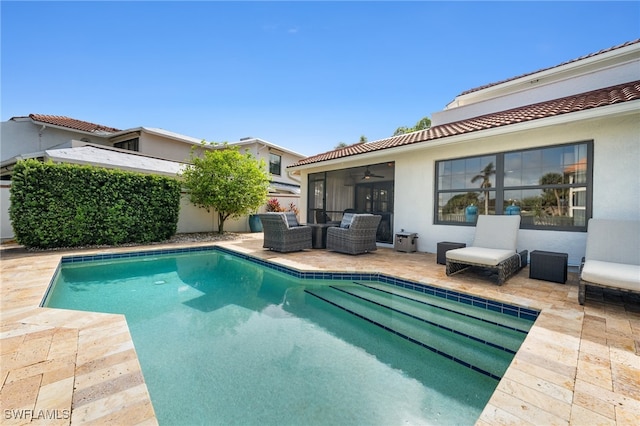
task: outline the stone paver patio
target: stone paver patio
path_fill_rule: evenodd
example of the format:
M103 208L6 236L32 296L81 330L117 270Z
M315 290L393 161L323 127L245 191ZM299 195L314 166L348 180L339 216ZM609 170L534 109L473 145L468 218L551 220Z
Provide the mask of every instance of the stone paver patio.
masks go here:
M380 272L488 298L541 310L540 315L479 419L477 425L547 425L635 425L640 417L640 297L590 291L584 307L577 303L577 274L570 272L568 283L562 284L528 279L528 267L499 287L492 280L471 271L447 278L444 266L436 264L434 253L401 253L385 248L366 255L352 256L318 250L281 254L262 249L262 234L247 234L241 239L216 243L237 251L303 270L358 271ZM157 424L154 412L125 318L118 315L40 308L39 305L62 256L214 244L210 242L103 249L35 252L3 245L1 252L0 361L2 424Z

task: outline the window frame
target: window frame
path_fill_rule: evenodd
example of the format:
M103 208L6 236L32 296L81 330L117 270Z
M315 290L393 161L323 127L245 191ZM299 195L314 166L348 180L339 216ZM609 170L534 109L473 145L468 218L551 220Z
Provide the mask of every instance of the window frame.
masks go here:
M129 139L118 142L115 142L113 145L115 148L128 150L138 152L139 150L139 137Z
M270 174L274 175L281 176L282 172L282 155L273 152L269 152L269 170ZM277 158L277 163L273 160L276 156ZM277 169L277 172L273 171Z
M460 226L475 226L475 222L444 221L439 219L439 199L441 194L464 194L470 192L468 188L460 189L448 189L444 190L439 188L440 180L439 171L441 162L460 160L465 160L480 157L495 156L496 161L495 185L488 190L495 195L495 214L503 215L508 202L505 198L506 191L519 191L560 188L558 189L585 188L585 222L583 226L540 225L532 223L521 223L520 229L547 230L578 232L586 232L588 219L592 217L593 201L593 164L594 140L583 140L582 141L512 150L443 159L435 161L434 168L434 191L433 206L434 218L433 223L437 225ZM585 176L586 181L582 183L565 183L554 185L527 185L505 186L505 177L504 168L506 154L521 153L573 146L586 145L587 157Z

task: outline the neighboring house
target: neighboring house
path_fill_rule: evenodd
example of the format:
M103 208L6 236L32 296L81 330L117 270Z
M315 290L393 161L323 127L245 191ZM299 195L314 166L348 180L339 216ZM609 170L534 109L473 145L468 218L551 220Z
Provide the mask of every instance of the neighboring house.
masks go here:
M60 116L32 114L25 117L14 117L1 124L0 192L2 205L0 214L1 238L5 240L14 237L8 215L10 179L13 167L20 159L32 158L59 163L88 164L102 167L157 174L175 177L189 161L193 149L221 149L222 145L202 147L202 140L156 128L141 127L123 130ZM298 204L300 189L299 178L286 173L286 167L302 159L302 155L257 138L245 138L240 141L228 144L250 152L258 159L264 159L270 170L272 177L270 195L279 199L285 205ZM193 206L184 195L181 204L181 209L177 232L201 232L218 231L217 214ZM225 222L225 230L240 232L249 230L248 219L242 219Z
M444 110L432 115L432 128L367 143L353 145L303 159L289 168L302 179L301 212L303 221L327 216L339 221L345 209L381 214L383 218L378 234L378 242L393 244L394 234L401 231L418 233L418 251L435 252L439 241L472 242L476 213L496 214L519 213L523 217L517 249L568 252L570 265L577 266L585 252L586 227L589 217L640 220L640 39L548 68L466 91L457 96Z

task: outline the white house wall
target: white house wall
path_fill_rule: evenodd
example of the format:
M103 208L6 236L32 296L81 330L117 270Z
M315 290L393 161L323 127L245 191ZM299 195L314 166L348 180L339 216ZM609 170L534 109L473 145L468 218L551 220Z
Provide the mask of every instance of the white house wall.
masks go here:
M0 124L0 140L2 144L1 155L0 161L4 161L20 155L40 152L52 148L64 148L71 147L71 140L76 139L85 138L90 142L98 144L105 145L106 139L92 135L86 135L81 132L56 128L47 126L43 130L42 125L34 124L30 119L26 120L17 119L5 121Z
M182 163L189 162L191 149L193 145L171 139L157 135L144 132L142 132L139 138L139 152L142 154L161 158Z
M634 220L640 220L640 173L638 167L640 163L640 114L636 112L625 116L601 118L477 139L454 145L430 146L423 143L421 148L398 154L393 153L366 159L364 155L356 161L339 162L304 170L303 177L306 181L308 174L318 172L358 166L372 162L395 161L394 233L404 231L418 233L417 251L436 252L438 241L449 241L471 243L476 228L466 226L434 225L435 162L441 160L591 140L594 140L593 217ZM577 266L584 255L586 238L586 233L522 229L519 234L518 250L540 250L564 252L569 253L569 265ZM307 185L303 185L301 197L301 213L307 210Z
M15 237L9 217L10 195L11 181L1 181L0 186L0 241L4 241L13 239Z
M589 65L575 63L561 67L527 76L517 80L481 90L457 97L445 110L432 113L432 126L440 125L483 115L492 112L503 111L514 108L572 95L627 82L637 80L639 76L640 64L640 49L634 46L629 48L629 53L624 57L628 61L620 63L613 59L611 63L594 58Z
M638 167L640 163L640 113L617 118L582 122L477 140L456 146L442 146L396 158L395 205L395 221L396 233L401 227L410 232L419 232L418 251L435 252L439 241L453 241L471 243L474 232L474 227L434 225L435 161L440 160L589 140L594 139L593 216L597 218L640 220L640 181ZM578 265L584 254L586 234L581 232L568 232L522 229L519 234L518 249L568 252L570 265Z

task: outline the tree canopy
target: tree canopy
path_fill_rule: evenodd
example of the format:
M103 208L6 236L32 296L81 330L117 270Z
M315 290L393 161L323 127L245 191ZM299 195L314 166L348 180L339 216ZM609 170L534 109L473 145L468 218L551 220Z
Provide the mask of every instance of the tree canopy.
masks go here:
M230 147L225 144L223 149L205 150L203 156L195 156L192 151L191 163L181 174L185 186L189 192L190 201L197 206L217 211L219 219L218 233L224 233L224 221L231 218L237 218L255 211L267 201L270 176L267 170L266 162L262 159L258 160L249 152L242 153L235 147Z
M431 121L428 117L424 117L418 121L414 127L410 127L402 126L397 128L393 135L394 136L421 130L427 129L431 127Z

